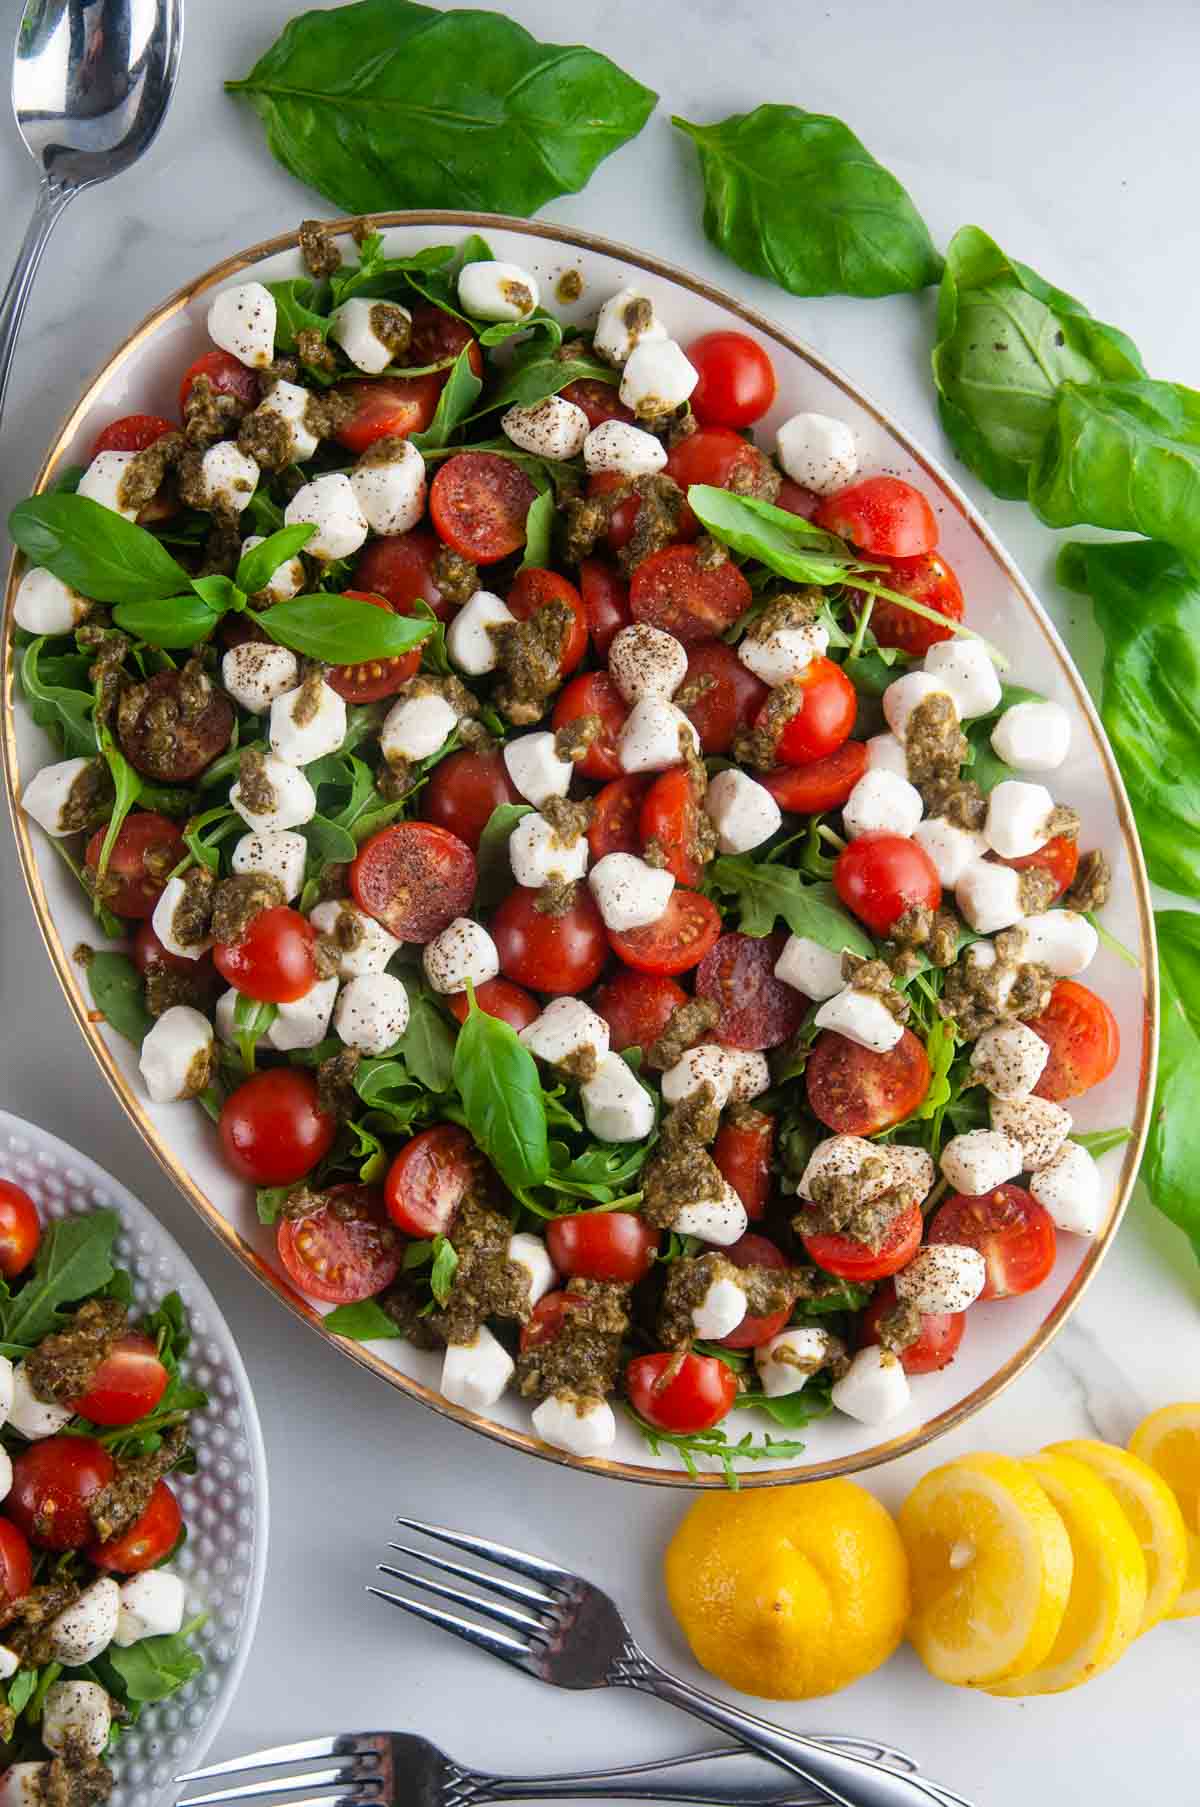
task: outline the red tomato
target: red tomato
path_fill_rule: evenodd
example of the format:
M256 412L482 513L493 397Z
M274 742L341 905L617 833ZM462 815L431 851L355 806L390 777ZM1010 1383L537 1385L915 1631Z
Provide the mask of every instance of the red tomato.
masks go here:
M816 524L843 537L865 552L895 558L915 558L932 551L938 542L937 522L927 499L910 484L893 476L881 475L861 479L821 501L813 517Z
M6 1603L23 1598L30 1590L32 1583L32 1554L27 1540L22 1532L8 1519L0 1517L0 1602Z
M1022 1187L1007 1183L982 1196L951 1194L935 1212L928 1229L928 1242L975 1247L985 1260L987 1276L980 1300L1020 1296L1039 1287L1053 1269L1056 1251L1056 1229L1048 1212Z
M1079 861L1078 841L1072 836L1061 835L1053 838L1032 854L1002 860L999 862L1017 870L1036 868L1047 872L1056 883L1055 898L1061 897L1074 881Z
M491 453L460 453L442 463L430 487L429 507L433 525L440 538L461 556L477 564L492 564L518 550L525 543L527 514L537 494L533 483L513 460Z
M475 852L492 811L498 806L523 801L510 778L502 754L498 749L483 751L463 749L450 755L433 768L421 796L421 813L423 818L450 832Z
M732 428L748 427L768 412L775 398L777 383L771 358L759 342L740 332L719 329L705 334L686 347L686 355L700 376L690 398L693 414L703 427L717 425Z
M776 506L808 520L812 519L821 500L817 494L789 478L784 477L776 501Z
M470 368L476 376L483 376L483 358L475 333L466 322L433 303L423 302L412 307L412 335L409 351L410 363L416 367L458 357L467 345L471 345ZM450 379L448 370L437 373L443 384Z
M144 977L155 971L172 971L185 972L193 978L215 985L216 977L210 956L204 955L195 960L171 952L164 947L149 919L138 921L133 941L133 960Z
M529 1025L540 1013L540 1007L529 992L503 978L493 978L474 987L475 1001L482 1012L507 1023L518 1032ZM470 1010L469 995L464 991L446 996L445 1001L452 1014L460 1024L465 1022Z
M721 916L712 902L698 893L678 888L672 894L666 911L654 924L620 933L609 932L611 948L626 965L640 972L672 976L696 967L715 944L721 932Z
M566 677L580 664L588 648L588 618L580 593L568 579L554 571L536 567L526 567L518 572L506 599L509 610L519 620L527 620L548 603L559 602L567 605L572 617L560 657L560 675Z
M41 1234L38 1214L34 1202L24 1190L13 1182L0 1179L0 1273L8 1280L24 1271L36 1253Z
M608 550L616 554L627 545L632 537L641 503L640 498L635 494L624 497L613 507L604 541ZM589 498L606 495L628 483L629 479L617 472L597 472L588 479L587 494ZM699 525L691 511L685 506L681 512L674 539L695 538ZM691 523L691 532L681 531L685 523Z
M560 1332L568 1312L584 1302L579 1296L568 1291L554 1291L544 1295L534 1306L530 1319L521 1328L519 1334L519 1351L524 1354L554 1341Z
M54 1436L30 1444L13 1456L13 1482L5 1505L8 1516L37 1549L59 1551L78 1549L93 1540L93 1529L87 1508L92 1498L115 1477L114 1463L108 1451L97 1441L88 1437Z
M243 937L235 942L215 944L212 951L213 964L226 982L251 999L279 1004L293 1002L307 994L316 980L315 948L316 932L310 922L298 911L284 904L260 912L251 920Z
M686 768L678 767L664 772L653 780L642 801L639 828L643 845L656 842L664 854L666 867L681 885L693 888L702 883L705 863L694 853L704 808L697 795L696 784Z
M672 545L650 555L637 566L631 581L630 606L633 619L666 630L686 644L724 633L746 610L753 599L748 582L732 559L707 569L695 546Z
M929 1088L930 1070L925 1048L912 1031L905 1029L897 1045L885 1052L870 1051L833 1030L824 1030L812 1047L804 1070L809 1106L818 1119L836 1133L868 1137L899 1122L920 1104Z
M179 394L179 407L182 415L193 384L198 377L205 376L216 393L235 396L248 410L256 407L260 394L259 377L230 353L216 348L204 353L189 366L182 379Z
M541 912L536 905L539 892L515 886L494 914L489 928L498 950L503 975L542 994L577 994L596 981L607 957L608 944L602 918L588 888L579 885L569 909L561 916Z
M86 1558L97 1567L122 1574L138 1573L158 1565L174 1549L183 1528L183 1518L176 1496L164 1480L158 1480L155 1485L145 1510L126 1531L104 1543L94 1541L86 1547Z
M355 580L363 592L382 595L402 614L413 613L412 604L419 599L426 601L440 620L446 620L453 612L453 605L444 600L432 574L433 562L441 548L436 536L424 526L398 535L372 539L359 556L355 568Z
M768 687L742 664L734 649L721 639L700 640L689 647L685 687L701 682L706 686L695 701L684 710L698 732L704 754L723 754L728 752L739 729L750 725L768 695Z
M619 400L617 380L610 382L597 378L576 380L560 391L564 399L581 408L588 417L589 428L594 428L609 420L619 420L631 425L635 420L634 413Z
M669 1433L691 1435L711 1428L727 1415L737 1395L737 1382L733 1371L716 1357L664 1352L634 1358L625 1369L625 1387L634 1409L649 1425Z
M721 1013L712 1031L714 1040L745 1051L758 1051L779 1046L798 1030L805 1014L806 1002L799 992L775 977L774 968L788 938L785 930L761 938L734 931L722 935L700 963L695 982L696 995L714 1000Z
M721 1346L736 1349L756 1348L769 1341L785 1328L791 1316L791 1306L785 1306L773 1312L760 1315L747 1314L734 1330L718 1340ZM789 1267L788 1259L776 1245L764 1236L746 1232L740 1239L723 1251L725 1258L739 1268L755 1267L781 1269Z
M467 912L476 886L476 862L471 848L457 835L433 823L408 821L381 830L364 843L350 867L350 887L359 906L383 924L398 939L423 944L429 942L457 917Z
M110 1353L98 1367L87 1391L72 1403L72 1409L81 1416L106 1428L130 1425L154 1410L166 1389L169 1377L167 1370L160 1360L155 1340L143 1332L131 1331L119 1337Z
M446 1234L477 1175L477 1161L470 1132L457 1125L442 1122L416 1134L392 1161L384 1182L384 1204L393 1223L408 1236L424 1239Z
M335 692L349 703L362 704L378 701L395 694L420 667L421 653L418 647L407 653L350 665L331 667L326 680ZM361 590L345 590L343 595L395 613L402 613L383 595Z
M350 1304L374 1296L391 1284L399 1270L401 1257L395 1234L384 1220L380 1191L357 1183L344 1183L329 1189L329 1205L301 1219L281 1219L277 1228L278 1254L294 1286L307 1296L331 1304Z
M734 1120L722 1122L712 1148L712 1157L723 1177L739 1196L751 1221L759 1220L764 1216L770 1191L772 1157L774 1141L774 1120L764 1113L747 1109Z
M335 393L340 399L353 404L354 412L333 436L338 443L355 454L360 454L381 437L407 438L415 432L424 432L432 421L445 379L441 372L411 378L387 377L348 380L338 384Z
M579 567L579 587L592 643L598 658L606 659L612 641L618 631L633 621L629 608L628 585L618 572L604 560L595 557L582 560Z
M139 452L146 449L165 434L176 431L174 424L163 417L147 414L132 414L114 421L99 434L92 448L91 455L93 459L103 451Z
M802 766L782 766L757 776L783 810L800 814L819 814L842 807L868 766L867 746L862 741L848 740L830 754Z
M877 935L886 936L901 917L913 908L922 906L937 910L941 901L941 886L931 859L917 843L904 836L872 833L853 840L837 858L832 876L839 899Z
M649 1271L661 1240L660 1233L631 1212L587 1213L555 1219L546 1226L546 1243L552 1264L560 1273L570 1277L633 1284L641 1280Z
M961 622L964 612L964 598L957 576L947 562L936 553L928 552L918 556L887 560L885 569L869 573L870 580L935 610L952 622ZM881 645L899 648L916 657L921 657L934 645L952 637L952 629L941 627L887 599L876 597L870 619L870 627Z
M311 1074L291 1067L277 1067L252 1075L224 1101L218 1126L224 1154L234 1171L257 1186L289 1185L303 1178L330 1150L336 1135L337 1121L319 1107L316 1082Z
M961 1343L965 1331L966 1313L921 1314L919 1338L900 1353L899 1358L904 1371L911 1376L940 1371L951 1363ZM879 1325L882 1318L894 1308L896 1299L893 1281L885 1280L878 1288L863 1313L858 1325L858 1347L878 1344L880 1340Z
M174 866L185 856L186 848L180 826L166 817L151 811L134 811L121 824L109 856L105 879L112 881L113 889L105 894L105 903L117 915L133 919L150 918ZM84 862L93 875L98 871L100 855L108 827L99 828L88 841Z
M688 994L672 980L664 976L621 968L598 989L592 1001L592 1007L609 1025L611 1049L618 1053L635 1046L649 1048L661 1035L675 1009L688 1002Z
M848 1236L832 1234L802 1235L803 1244L811 1260L828 1272L858 1284L867 1284L894 1274L908 1263L920 1245L923 1225L921 1209L915 1204L900 1211L889 1227L882 1245L878 1249Z
M639 830L641 803L652 782L651 776L638 774L618 778L606 785L595 798L592 821L588 830L590 857L593 864L607 853L617 852L642 853L642 843Z
M1035 1095L1059 1103L1082 1094L1108 1077L1116 1065L1120 1051L1120 1037L1117 1022L1107 1003L1087 987L1071 979L1057 980L1045 1011L1027 1024L1049 1046L1049 1058L1035 1089Z
M686 494L691 485L707 485L720 488L731 488L737 482L751 489L769 466L763 454L740 434L725 426L704 426L678 443L669 454L665 470ZM699 524L691 510L685 508L681 521L681 538L694 538L699 530Z
M599 716L603 730L576 764L576 769L583 777L598 781L619 779L622 771L616 748L616 739L629 714L629 708L607 672L588 672L571 680L560 694L553 712L551 725L556 730L589 715Z
M789 691L796 699L795 712L786 720L776 743L776 758L784 765L803 766L833 754L849 737L854 725L858 704L857 693L841 667L822 655L812 659L802 675L790 682Z

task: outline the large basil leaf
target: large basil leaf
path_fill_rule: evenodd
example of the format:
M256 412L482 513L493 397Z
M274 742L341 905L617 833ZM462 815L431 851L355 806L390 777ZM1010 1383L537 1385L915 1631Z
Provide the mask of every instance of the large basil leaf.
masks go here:
M797 871L778 863L758 862L744 855L719 857L708 868L705 888L736 899L741 932L757 937L769 935L780 917L794 934L806 936L834 952L848 951L868 958L874 954L873 944L862 928L841 907L830 884L807 882Z
M290 559L302 550L316 531L314 523L302 522L279 530L261 539L260 543L243 554L237 567L235 582L237 589L247 595L252 595L266 587L279 565Z
M189 575L152 534L91 499L74 494L53 493L34 496L18 503L9 514L9 535L33 563L45 567L66 584L90 598L107 603L155 601L177 595L190 587Z
M374 1298L337 1307L323 1319L323 1329L350 1339L362 1342L379 1339L403 1337L403 1333Z
M413 974L406 971L401 975L409 1000L409 1021L396 1050L413 1079L432 1092L443 1093L449 1090L453 1082L455 1033L439 1008L434 994Z
M858 561L841 540L795 514L767 502L708 485L690 485L687 503L712 536L738 553L755 558L776 573L798 583L828 585L839 582L856 568Z
M261 627L277 642L298 653L334 665L347 665L402 654L421 644L431 631L429 620L396 615L343 595L327 593L302 596L273 606L256 617Z
M145 1008L143 980L132 961L124 954L102 951L91 954L86 967L89 986L94 1005L113 1029L139 1048L155 1020Z
M1144 376L1137 348L1117 329L1094 319L1079 300L1043 281L1030 267L1011 259L978 226L961 227L948 247L938 302L937 342L931 358L943 427L964 462L998 495L1018 500L1026 497L1029 470L1050 430L1058 384Z
M204 1660L190 1644L188 1633L193 1627L185 1627L180 1633L147 1637L130 1646L110 1645L102 1657L102 1667L116 1673L118 1695L132 1703L153 1703L166 1699L204 1670Z
M481 1011L472 999L471 1011L459 1031L454 1048L453 1076L462 1101L467 1127L506 1185L513 1191L542 1184L550 1173L546 1113L538 1067L510 1025Z
M20 668L20 684L34 721L51 732L67 757L94 757L97 751L97 739L93 722L94 696L88 676L90 661L86 655L45 655L46 636L31 641L22 656ZM69 683L55 682L59 677L71 679Z
M1183 911L1156 912L1162 1015L1155 1102L1141 1176L1156 1207L1185 1232L1200 1259L1200 1193L1195 1180L1200 1168L1200 1114L1195 1107L1200 1084L1200 915Z
M703 127L676 117L671 122L693 139L699 155L705 192L704 229L712 242L742 268L799 295L847 294L866 298L920 289L938 280L941 263L925 225L903 187L869 152L842 121L790 106L766 105Z
M525 217L559 194L582 189L601 160L642 129L658 98L606 58L584 47L541 44L520 26L493 11L437 10L404 0L361 0L355 4L295 17L244 80L227 83L229 91L246 94L264 122L271 151L293 174L352 214L412 207L478 208Z
M221 619L223 611L214 608L194 591L165 599L140 601L120 604L113 611L114 624L134 637L157 647L175 650L186 649L209 637Z
M1193 897L1200 897L1200 614L1200 580L1174 549L1147 540L1067 545L1059 556L1058 577L1068 588L1090 594L1104 642L1101 713L1131 799L1150 875L1156 882Z

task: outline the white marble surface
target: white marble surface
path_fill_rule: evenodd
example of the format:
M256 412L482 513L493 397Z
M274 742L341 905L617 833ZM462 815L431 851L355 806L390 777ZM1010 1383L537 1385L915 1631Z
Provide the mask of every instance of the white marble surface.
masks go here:
M1193 114L1198 21L1191 0L999 0L988 8L934 0L853 0L841 7L719 0L519 0L521 21L546 38L575 37L609 50L665 97L641 139L602 167L586 195L556 202L545 215L651 249L740 292L848 370L943 457L926 368L935 298L803 302L741 275L703 241L695 171L666 114L706 120L774 98L842 115L907 183L939 241L969 220L1133 335L1154 373L1200 382L1194 303L1200 244L1186 126ZM215 1753L351 1726L419 1727L473 1765L520 1770L617 1761L697 1746L705 1736L664 1708L626 1697L552 1696L363 1596L396 1509L470 1524L557 1555L614 1587L651 1652L695 1675L662 1602L657 1563L684 1496L605 1483L538 1465L435 1418L323 1349L216 1246L159 1173L78 1040L44 958L6 833L1 842L0 1102L73 1140L132 1184L175 1231L223 1302L256 1386L272 1464L272 1546L265 1606L247 1677ZM221 78L243 73L293 10L294 0L192 0L180 92L163 135L137 172L77 202L59 228L38 282L0 440L0 504L23 494L47 440L91 370L158 298L227 251L269 235L319 205L271 163L252 115L221 93ZM1018 1705L946 1691L907 1654L833 1701L778 1710L788 1725L872 1733L904 1746L980 1807L1086 1801L1093 1807L1191 1799L1200 1751L1196 1623L1161 1627L1114 1671L1075 1695ZM976 1446L1019 1452L1071 1434L1125 1437L1143 1410L1198 1390L1200 1274L1181 1237L1138 1200L1105 1267L1058 1343L1000 1401L934 1451L876 1473L870 1484L893 1506L933 1460ZM1090 667L1088 608L1050 585L1054 540L1020 505L999 503L965 480ZM32 195L32 170L10 125L0 130L0 266L14 253ZM0 0L0 35L16 25L17 0Z

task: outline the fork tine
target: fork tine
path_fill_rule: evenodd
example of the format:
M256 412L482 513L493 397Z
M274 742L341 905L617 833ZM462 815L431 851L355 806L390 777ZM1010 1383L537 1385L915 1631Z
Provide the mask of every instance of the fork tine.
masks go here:
M474 1610L513 1630L530 1632L542 1637L547 1636L549 1629L543 1621L515 1607L506 1605L495 1599L476 1595L430 1578L385 1564L377 1565L378 1572L426 1591L437 1597Z
M559 1602L546 1594L505 1577L485 1572L464 1564L455 1563L434 1553L398 1543L389 1543L388 1548L397 1553L408 1555L436 1569L487 1588L516 1603L529 1605L541 1613L558 1611Z
M343 1749L346 1740L335 1737L326 1737L264 1749L259 1752L237 1757L180 1774L173 1779L177 1784L299 1761L317 1760L343 1754L354 1754Z
M527 1645L472 1621L435 1608L407 1596L368 1586L366 1592L454 1635L518 1667L530 1670L532 1652Z
M490 1540L398 1515L397 1523L501 1566L509 1568L529 1578L559 1589L573 1585L579 1579L574 1574L546 1560Z
M329 1795L352 1794L366 1782L378 1789L382 1778L357 1776L353 1769L337 1768L289 1776L278 1775L254 1782L229 1787L218 1791L190 1797L186 1807L213 1807L217 1804L285 1795L300 1789Z

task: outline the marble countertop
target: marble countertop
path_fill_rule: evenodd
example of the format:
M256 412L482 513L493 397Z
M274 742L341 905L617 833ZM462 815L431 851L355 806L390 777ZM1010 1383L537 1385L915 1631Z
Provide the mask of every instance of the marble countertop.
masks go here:
M1133 336L1154 373L1200 383L1193 286L1200 277L1200 227L1182 128L1195 109L1196 19L1190 0L1003 0L987 8L936 0L852 0L839 7L768 0L733 8L724 0L514 0L513 11L540 37L574 37L608 51L664 97L642 138L604 164L585 194L551 204L543 216L641 246L737 291L848 372L947 462L927 370L936 297L804 302L742 275L704 241L692 154L667 123L671 110L701 121L776 99L843 116L908 186L939 242L970 221ZM538 1464L438 1419L323 1348L209 1238L127 1123L75 1031L43 956L8 834L0 836L0 1020L21 1033L0 1044L0 1102L76 1143L134 1187L174 1231L223 1303L256 1387L271 1465L271 1555L264 1609L243 1686L213 1755L357 1725L420 1729L475 1766L531 1772L701 1747L704 1733L657 1705L624 1696L551 1695L363 1595L398 1510L470 1524L557 1556L614 1588L651 1653L697 1676L663 1603L658 1564L684 1496L616 1485ZM134 173L77 201L58 228L38 279L7 406L0 461L0 506L24 494L45 446L85 379L154 302L220 256L272 234L321 205L271 161L252 113L221 93L221 79L245 73L299 0L192 0L179 94L159 141ZM1190 1798L1200 1757L1195 1625L1165 1625L1086 1691L1018 1704L952 1692L932 1682L909 1652L834 1700L777 1709L791 1727L862 1732L900 1744L979 1807L1086 1801L1095 1807ZM980 1446L1020 1453L1066 1435L1125 1437L1144 1410L1197 1391L1200 1272L1183 1239L1138 1198L1100 1275L1058 1341L1001 1399L935 1449L874 1473L868 1483L892 1507L934 1460ZM1048 605L1090 676L1096 665L1087 606L1053 589L1054 538L1020 505L1000 502L962 479ZM33 171L10 124L0 130L0 268L14 255L33 193ZM0 5L0 37L16 24L17 0Z

